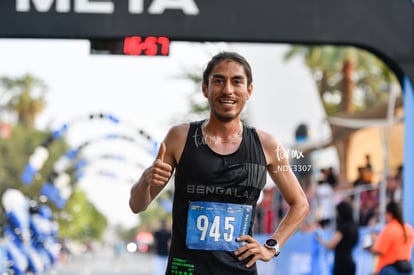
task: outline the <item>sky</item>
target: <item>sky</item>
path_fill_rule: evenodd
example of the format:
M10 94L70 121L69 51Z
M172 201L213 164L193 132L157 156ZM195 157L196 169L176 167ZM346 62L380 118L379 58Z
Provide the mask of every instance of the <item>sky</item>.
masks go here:
M310 131L310 139L316 141L324 138L329 134L324 121L324 113L318 97L315 84L302 60L297 58L285 63L283 56L290 46L281 44L171 42L169 57L159 56L146 57L140 56L91 55L89 42L85 40L72 40L0 39L0 76L19 77L29 74L43 81L47 86L46 100L47 106L43 113L39 116L36 124L39 129L58 129L65 124L69 125L66 138L74 148L89 140L90 144L81 152L91 163L84 169L84 175L78 183L98 209L108 216L110 223L131 226L137 223L137 217L129 210L128 203L131 182L138 179L142 172L142 168L150 165L154 156L148 152L153 148L137 131L142 129L151 136L154 141L161 141L170 127L177 123L188 122L186 118L189 108L189 96L198 91L201 95L201 89L182 76L188 71L201 75L203 68L213 54L223 50L236 51L245 56L252 66L254 91L245 110L252 125L270 133L287 146L294 144L294 133L299 124L306 123ZM89 120L89 115L99 113L110 114L120 119L121 123L116 124L104 119ZM133 141L101 139L106 135L112 133L132 137ZM125 160L102 159L102 155L121 155ZM102 175L102 171L106 173L113 176Z

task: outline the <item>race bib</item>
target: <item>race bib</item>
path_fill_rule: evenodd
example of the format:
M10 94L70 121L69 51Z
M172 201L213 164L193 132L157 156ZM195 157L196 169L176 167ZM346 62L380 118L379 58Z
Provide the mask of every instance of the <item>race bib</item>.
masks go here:
M191 202L189 206L187 224L187 234L186 241L188 249L233 251L237 249L244 244L235 240L237 237L248 234L252 213L252 206L248 205L233 204L229 203L205 202Z

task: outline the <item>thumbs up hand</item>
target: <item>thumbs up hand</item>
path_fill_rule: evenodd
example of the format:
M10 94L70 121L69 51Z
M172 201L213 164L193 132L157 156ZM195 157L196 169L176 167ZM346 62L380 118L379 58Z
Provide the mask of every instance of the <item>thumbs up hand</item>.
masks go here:
M157 156L154 162L145 172L146 180L144 181L151 185L158 186L160 187L165 185L168 181L170 179L173 168L172 167L169 163L165 162L164 161L165 156L166 152L166 146L164 142L161 142L159 150Z
M165 157L166 150L166 146L164 142L161 142L159 150L157 155L156 160L159 160L163 162Z

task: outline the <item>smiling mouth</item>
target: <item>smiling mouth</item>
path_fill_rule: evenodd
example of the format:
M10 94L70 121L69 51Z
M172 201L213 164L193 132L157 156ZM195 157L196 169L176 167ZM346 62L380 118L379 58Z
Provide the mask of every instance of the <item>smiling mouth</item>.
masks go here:
M232 105L236 103L236 101L235 100L227 99L220 99L219 102L225 104L231 104Z

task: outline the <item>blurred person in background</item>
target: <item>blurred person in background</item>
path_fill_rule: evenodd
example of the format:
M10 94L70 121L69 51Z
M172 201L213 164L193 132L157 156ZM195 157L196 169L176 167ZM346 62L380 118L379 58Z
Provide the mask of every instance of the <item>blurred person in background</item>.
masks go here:
M352 253L355 246L357 245L359 237L358 225L353 218L353 209L350 203L346 201L341 201L336 207L336 228L333 237L327 242L317 235L317 240L325 247L334 251L334 260L333 275L354 275L356 272L356 265Z
M335 220L335 192L331 184L324 177L319 180L315 192L313 196L313 202L316 213L316 221L320 227L325 228L332 226Z
M155 275L160 275L165 274L165 270L167 266L170 243L172 235L171 231L167 228L167 222L164 218L161 222L160 228L153 233L155 244L155 251L156 257L154 262L155 266L154 271L155 269Z
M386 224L378 236L373 235L374 239L373 246L369 247L369 251L378 256L378 261L376 267L375 274L382 275L405 275L411 274L412 269L411 264L411 258L414 239L413 240L414 232L410 224L404 222L402 212L401 204L391 201L386 206Z

